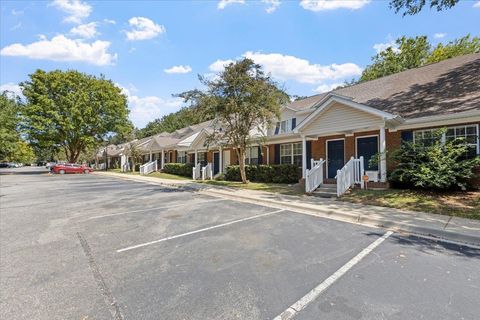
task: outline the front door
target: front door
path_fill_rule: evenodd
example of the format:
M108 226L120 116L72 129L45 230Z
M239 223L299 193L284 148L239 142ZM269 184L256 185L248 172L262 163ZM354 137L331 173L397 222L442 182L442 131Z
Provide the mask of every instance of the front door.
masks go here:
M344 165L344 140L333 140L331 141L327 141L327 178L331 179L335 178L336 174L337 174L337 170L341 169Z
M374 156L378 155L378 136L374 136L368 137L357 138L357 157L364 156L364 170L378 170L378 160L374 165L370 165L370 159Z
M220 164L219 163L219 152L214 152L213 155L213 174L216 175L219 171Z

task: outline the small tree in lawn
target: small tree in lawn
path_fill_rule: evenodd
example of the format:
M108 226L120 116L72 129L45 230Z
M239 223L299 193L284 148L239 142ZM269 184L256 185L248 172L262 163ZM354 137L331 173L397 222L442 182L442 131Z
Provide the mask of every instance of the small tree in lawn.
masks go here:
M262 71L261 66L248 59L244 59L227 65L224 70L213 79L200 77L200 81L207 87L206 93L195 90L181 94L186 100L194 100L199 104L207 106L206 110L214 115L216 123L214 131L208 140L221 144L229 145L235 148L239 163L241 178L243 183L247 183L245 168L246 149L255 139L259 140L266 135L266 129L272 126L273 122L279 117L280 106L288 101L288 96L285 92L278 88L276 83ZM252 131L258 132L255 138L251 136Z
M135 141L131 141L133 142L129 142L126 147L126 155L131 159L132 165L132 169L131 167L132 172L135 172L136 168L136 164L140 162L141 160L142 155L140 151L135 144Z

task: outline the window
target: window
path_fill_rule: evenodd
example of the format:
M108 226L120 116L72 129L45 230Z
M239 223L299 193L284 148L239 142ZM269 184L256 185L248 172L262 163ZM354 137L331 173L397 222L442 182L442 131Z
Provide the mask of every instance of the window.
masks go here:
M426 129L424 130L418 130L414 132L414 142L418 144L421 143L424 145L428 146L432 145L435 141L436 138L434 132L437 129Z
M177 154L177 163L186 163L187 157L187 153L184 151L178 151Z
M462 125L464 126L447 127L446 132L443 133L440 138L442 142L454 140L459 138L464 139L466 143L470 148L467 156L471 158L480 153L479 151L477 125ZM426 129L422 130L416 130L414 133L414 143L422 143L425 145L432 145L435 140L439 138L435 136L435 131L439 129Z
M464 139L465 143L469 146L468 157L471 158L475 157L478 153L478 140L477 125L467 125L465 126L460 126L456 127L448 128L445 134L445 141L449 141L457 139Z
M289 119L281 121L277 123L277 128L275 134L279 134L288 133L292 131L295 126L296 118L291 118L293 119Z
M203 152L198 152L197 155L197 163L201 163L201 166L205 166L207 163L206 164L205 153Z
M246 157L245 164L255 165L259 164L259 147L255 146L256 147L250 147L246 148L245 153L246 151Z
M302 166L302 143L294 143L292 144L284 144L280 145L280 163L283 164L294 164L298 166Z

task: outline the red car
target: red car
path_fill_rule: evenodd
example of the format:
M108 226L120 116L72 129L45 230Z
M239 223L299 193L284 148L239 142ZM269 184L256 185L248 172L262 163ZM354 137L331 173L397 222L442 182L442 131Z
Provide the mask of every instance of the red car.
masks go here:
M87 166L88 165L83 165L67 163L65 164L58 164L53 167L51 171L53 173L63 174L70 173L83 173L87 174L93 172L93 169Z

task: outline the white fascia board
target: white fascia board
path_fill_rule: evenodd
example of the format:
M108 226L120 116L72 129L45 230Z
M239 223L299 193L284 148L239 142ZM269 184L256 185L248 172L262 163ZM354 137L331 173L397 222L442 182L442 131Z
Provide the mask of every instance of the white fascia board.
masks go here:
M429 126L437 126L450 125L464 123L480 122L480 109L476 110L473 110L461 112L453 114L445 115L430 116L410 119L406 119L401 125L395 127L396 130L402 130L418 128Z

